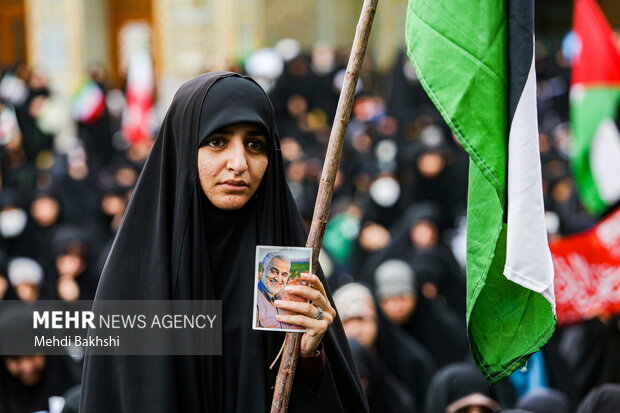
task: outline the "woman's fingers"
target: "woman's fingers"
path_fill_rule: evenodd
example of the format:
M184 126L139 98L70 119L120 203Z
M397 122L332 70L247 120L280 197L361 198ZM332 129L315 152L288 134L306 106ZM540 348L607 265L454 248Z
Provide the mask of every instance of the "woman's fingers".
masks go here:
M278 321L299 326L304 327L313 335L318 335L323 336L328 327L331 323L324 319L319 320L303 315L296 314L286 315L279 314L275 316Z
M303 327L308 330L302 335L301 352L302 357L308 357L312 355L322 339L328 328L333 322L336 316L336 312L327 297L326 291L320 279L315 274L301 273L301 279L306 285L290 284L284 287L285 291L289 293L311 301L311 302L303 302L283 300L275 300L274 306L293 312L289 315L280 314L275 317L278 321ZM319 308L323 311L320 319L315 318L320 313Z
M295 285L288 285L284 287L286 291L290 293L304 298L312 301L314 305L321 308L326 313L330 313L334 319L336 313L331 304L325 295L318 289L313 288L309 286Z
M305 302L302 302L279 300L274 301L274 306L291 311L298 314L304 315L311 318L315 319L315 318L319 311L317 306L313 304ZM333 321L334 317L330 312L323 310L323 314L322 319L327 319L331 325Z
M315 350L319 345L328 328L331 323L324 319L317 320L304 315L277 315L276 319L281 322L295 325L306 328L306 332L302 336L300 348L300 357L310 357L314 355Z
M303 281L304 281L317 290L320 291L325 301L321 304L321 308L326 312L329 312L332 316L332 318L335 318L336 312L331 305L331 304L327 298L327 294L323 284L319 278L319 277L314 274L306 273L302 273L301 276Z
M325 296L327 295L323 285L319 278L315 274L305 273L301 273L301 279L312 287L318 290Z

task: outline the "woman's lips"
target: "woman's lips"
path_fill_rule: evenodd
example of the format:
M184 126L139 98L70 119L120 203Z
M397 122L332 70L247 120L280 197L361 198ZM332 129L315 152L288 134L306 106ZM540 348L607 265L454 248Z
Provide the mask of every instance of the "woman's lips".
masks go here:
M245 181L235 180L228 180L221 183L220 186L224 188L225 190L233 192L241 192L245 191L248 187L249 186Z

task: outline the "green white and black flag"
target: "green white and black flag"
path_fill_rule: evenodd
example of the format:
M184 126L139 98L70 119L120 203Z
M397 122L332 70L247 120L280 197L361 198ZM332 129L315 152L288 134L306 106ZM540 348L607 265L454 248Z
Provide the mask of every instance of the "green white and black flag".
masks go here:
M553 334L555 323L555 305L553 289L553 267L546 236L538 139L536 100L536 80L534 64L533 0L409 0L406 34L409 54L423 86L469 155L470 165L467 222L467 323L471 351L481 371L491 381L496 381L512 373L532 354L540 349Z

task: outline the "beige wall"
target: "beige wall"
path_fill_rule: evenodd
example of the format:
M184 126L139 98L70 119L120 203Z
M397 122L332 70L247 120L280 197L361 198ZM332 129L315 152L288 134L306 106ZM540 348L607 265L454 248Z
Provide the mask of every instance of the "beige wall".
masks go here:
M307 51L318 41L330 43L340 50L350 48L363 0L150 0L154 30L154 48L160 91L166 96L184 80L209 68L223 68L246 57L251 51L267 46L273 46L280 38L291 37L297 39ZM88 63L102 62L111 70L110 56L115 52L110 49L111 26L107 0L25 0L26 22L29 62L49 74L63 89L70 89L79 81ZM382 70L390 66L397 51L404 48L404 31L407 0L380 0L370 41L369 52ZM601 5L613 26L620 26L620 8L616 0L600 0Z
M318 0L301 2L288 0L266 0L266 36L268 45L272 45L281 38L289 37L297 39L305 49L309 50L316 41L328 42L338 49L346 50L351 46L363 2L359 0ZM378 6L370 38L369 51L381 69L385 69L390 66L398 49L404 47L404 38L405 16L407 0L380 0Z
M62 95L67 96L71 94L83 78L88 64L94 62L103 62L107 61L105 0L27 0L25 4L25 13L28 47L28 61L31 66L41 71L50 78L51 86Z
M222 69L241 61L251 52L263 47L272 46L281 38L293 38L299 41L305 50L309 50L318 41L328 42L338 49L350 49L363 2L359 0L311 0L305 1L275 0L152 0L155 32L155 48L157 57L158 91L163 111L182 81L207 69ZM404 44L404 28L406 0L380 0L370 41L369 51L376 60L381 69L388 69L396 53Z
M105 66L108 71L111 70L108 60L109 52L109 46L108 42L109 36L109 24L108 11L105 0L82 0L83 5L84 25L85 29L84 38L84 60L87 65L96 64L101 64Z
M265 45L264 14L264 0L153 0L153 10L157 56L158 90L162 106L166 107L178 87L183 81L204 71L223 69L249 53Z
M319 0L309 1L273 0L265 0L265 23L266 41L267 45L273 46L279 40L283 38L296 38L304 47L308 47L313 44L318 35L315 24L317 10L316 3L330 3L332 2Z
M273 45L282 38L291 37L297 39L307 51L318 41L329 42L337 48L346 50L350 47L362 4L361 0L309 0L305 1L273 0L151 0L153 32L153 49L155 57L158 93L165 107L178 87L184 80L208 69L221 69L243 60L249 53L260 48ZM26 25L29 35L29 62L45 71L65 94L71 92L83 76L89 63L104 63L108 70L112 69L110 59L115 51L109 49L115 44L110 42L112 29L109 5L106 0L26 0ZM380 0L372 35L369 51L383 69L389 66L396 51L404 42L404 21L406 0Z
M407 0L380 0L371 34L369 50L375 61L379 69L386 70L390 69L399 50L404 50L405 46L405 23L407 4Z

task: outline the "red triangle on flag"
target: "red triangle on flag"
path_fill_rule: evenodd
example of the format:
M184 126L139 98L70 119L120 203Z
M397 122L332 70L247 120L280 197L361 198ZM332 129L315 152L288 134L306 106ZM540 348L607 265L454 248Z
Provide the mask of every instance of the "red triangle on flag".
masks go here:
M571 85L581 84L585 86L608 86L613 85L620 86L620 52L612 31L603 13L595 0L576 0L574 16L574 30L579 41L578 52L573 63Z

